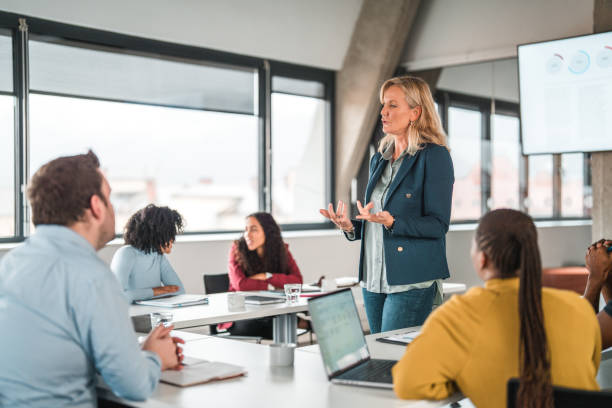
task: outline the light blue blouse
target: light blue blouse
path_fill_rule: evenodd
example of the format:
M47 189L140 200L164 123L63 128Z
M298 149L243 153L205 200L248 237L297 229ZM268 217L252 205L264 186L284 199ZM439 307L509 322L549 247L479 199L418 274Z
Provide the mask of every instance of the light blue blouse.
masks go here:
M161 373L161 364L157 354L140 349L128 313L128 305L114 276L88 241L70 229L59 225L43 225L37 227L34 235L2 258L0 264L0 325L3 329L0 338L0 407L96 407L96 372L100 373L114 393L124 398L141 400L147 398L156 387Z
M165 255L154 252L147 254L131 246L127 245L116 251L111 263L111 269L117 277L123 289L126 296L130 302L154 298L153 292L153 288L163 286L175 285L179 287L179 291L172 294L180 294L185 293L184 287L180 279L170 264Z

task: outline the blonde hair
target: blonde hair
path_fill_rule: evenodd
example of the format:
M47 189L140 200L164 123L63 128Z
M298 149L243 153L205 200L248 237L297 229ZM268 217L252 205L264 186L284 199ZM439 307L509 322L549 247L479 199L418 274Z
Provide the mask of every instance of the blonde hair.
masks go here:
M401 76L386 80L381 87L380 92L380 101L384 104L384 94L386 90L393 86L397 86L401 88L405 96L406 101L411 108L421 106L421 113L419 117L416 121L412 122L407 132L408 140L408 153L413 155L419 150L423 149L426 143L432 143L448 148L446 135L441 125L441 122L435 107L432 95L429 87L423 79L412 76ZM382 153L394 140L393 135L386 134L381 140L379 146L378 151Z

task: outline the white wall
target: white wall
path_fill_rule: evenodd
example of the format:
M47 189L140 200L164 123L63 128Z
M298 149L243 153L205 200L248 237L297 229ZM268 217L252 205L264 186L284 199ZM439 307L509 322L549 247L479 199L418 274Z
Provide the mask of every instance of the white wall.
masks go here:
M241 54L330 69L340 69L362 4L362 0L142 0L1 0L0 10L67 23L155 39L209 48Z
M493 99L519 103L518 63L516 58L447 67L442 69L437 85L437 89L451 91Z
M421 6L402 57L402 65L412 71L516 56L516 47L519 44L593 33L594 0L460 0L429 0L421 2Z
M304 276L305 282L313 282L321 276L334 277L357 275L359 255L359 242L348 242L337 230L330 231L288 232L283 235ZM237 235L225 234L217 237L179 237L173 251L169 256L170 261L182 280L188 292L195 293L203 293L202 274L211 274L226 273L228 253L233 240ZM584 251L591 241L591 225L538 227L541 252L544 267L584 263ZM466 283L469 287L482 284L473 271L469 255L474 226L467 227L453 226L447 237L447 254L451 275L448 281ZM109 263L121 243L114 243L99 251L100 257ZM10 245L1 245L0 250L0 259L8 250Z

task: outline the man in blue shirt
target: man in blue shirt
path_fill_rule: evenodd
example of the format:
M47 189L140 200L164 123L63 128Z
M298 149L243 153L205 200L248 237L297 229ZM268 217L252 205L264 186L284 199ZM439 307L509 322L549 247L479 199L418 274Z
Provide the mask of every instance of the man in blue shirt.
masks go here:
M115 226L114 211L110 201L110 186L99 168L99 162L93 151L83 155L58 158L42 166L32 178L28 192L36 232L25 242L2 258L0 264L0 325L3 329L0 338L0 406L57 407L93 407L97 405L95 373L100 373L107 384L118 396L136 400L146 399L156 388L162 369L180 369L181 353L170 333L171 327L156 327L140 349L128 315L128 306L118 282L106 264L95 253L114 237Z

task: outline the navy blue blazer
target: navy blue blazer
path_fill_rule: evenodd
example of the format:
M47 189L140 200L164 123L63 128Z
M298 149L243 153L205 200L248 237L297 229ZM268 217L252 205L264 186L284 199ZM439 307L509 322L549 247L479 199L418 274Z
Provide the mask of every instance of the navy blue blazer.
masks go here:
M388 285L400 285L417 283L437 279L444 279L450 277L446 256L446 234L449 228L454 177L453 165L449 152L445 147L434 144L428 144L413 156L406 155L395 177L390 186L383 204L383 210L387 211L394 217L395 221L391 232L383 227L383 240ZM366 190L364 205L370 201L371 195L388 161L383 159L381 153L377 153L371 158L368 184ZM354 240L363 238L364 220L353 220L354 230ZM364 244L362 239L359 268L359 280L363 280L363 264Z

